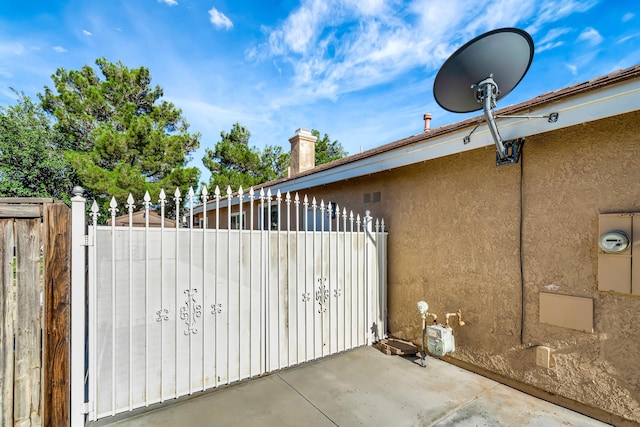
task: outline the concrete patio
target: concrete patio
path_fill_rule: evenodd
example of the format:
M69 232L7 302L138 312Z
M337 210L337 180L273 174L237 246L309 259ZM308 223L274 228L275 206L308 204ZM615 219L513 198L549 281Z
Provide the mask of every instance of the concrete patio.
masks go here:
M99 421L91 426L135 427L202 426L428 426L602 426L609 425L536 398L437 359L427 358L425 369L411 359L386 355L371 347L362 347L351 351L209 392L196 395L171 404L157 405L146 410Z

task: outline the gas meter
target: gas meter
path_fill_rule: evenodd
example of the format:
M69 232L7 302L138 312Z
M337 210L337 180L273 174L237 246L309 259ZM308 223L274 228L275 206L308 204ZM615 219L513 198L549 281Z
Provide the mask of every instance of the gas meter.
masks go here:
M455 350L455 339L452 332L452 329L439 325L427 326L428 344L428 351L435 356L443 356L448 353L453 353Z

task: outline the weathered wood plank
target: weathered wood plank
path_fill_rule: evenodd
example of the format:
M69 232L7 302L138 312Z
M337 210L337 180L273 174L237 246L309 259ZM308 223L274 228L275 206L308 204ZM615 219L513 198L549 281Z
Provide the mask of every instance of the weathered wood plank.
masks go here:
M0 203L17 204L37 204L52 203L55 201L51 198L41 198L19 197L0 197Z
M13 251L14 246L13 219L0 219L0 319L1 323L0 340L0 425L7 426L13 425L13 389L14 367L14 330L13 332L14 322L15 303L13 298L14 288L14 281L13 264L14 260Z
M41 386L40 382L41 374L41 328L40 285L40 219L16 219L14 224L16 237L16 304L19 309L15 321L15 359L14 394L14 426L41 426L41 415L40 394Z
M70 304L71 286L71 210L65 205L61 203L45 205L44 214L44 225L45 233L44 240L45 314L45 329L43 348L44 390L44 403L43 426L70 426L70 340L71 318Z
M41 207L36 204L4 204L0 203L0 218L41 218Z

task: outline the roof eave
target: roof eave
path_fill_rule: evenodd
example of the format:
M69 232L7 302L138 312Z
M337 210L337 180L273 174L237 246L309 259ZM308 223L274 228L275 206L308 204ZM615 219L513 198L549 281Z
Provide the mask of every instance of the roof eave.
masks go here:
M640 109L640 65L559 90L543 94L528 101L496 110L496 115L519 115L542 116L554 112L559 114L558 120L552 124L545 119L521 118L498 118L497 122L501 138L506 141L552 131L633 111ZM282 193L291 192L354 178L479 148L494 145L494 141L484 121L473 134L470 143L463 144L464 137L469 135L471 129L481 121L482 117L478 116L461 122L436 128L427 132L406 138L320 166L293 177L284 178L265 183L255 188L271 188L273 193L279 189ZM194 208L194 213L199 213L203 210L201 205Z

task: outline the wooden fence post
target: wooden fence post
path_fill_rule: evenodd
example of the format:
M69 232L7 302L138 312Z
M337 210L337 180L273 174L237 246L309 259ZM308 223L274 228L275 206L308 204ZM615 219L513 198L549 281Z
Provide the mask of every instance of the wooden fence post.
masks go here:
M70 344L71 322L70 302L71 288L71 211L63 202L44 205L44 249L44 276L45 325L43 349L44 367L44 403L43 426L70 426L70 394L71 390L70 375Z

